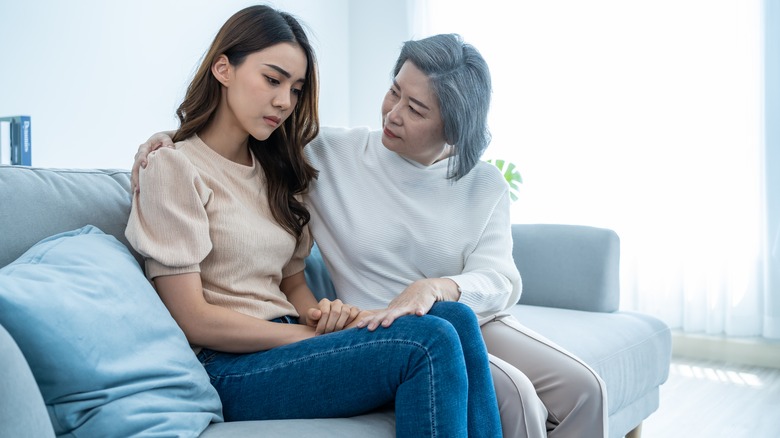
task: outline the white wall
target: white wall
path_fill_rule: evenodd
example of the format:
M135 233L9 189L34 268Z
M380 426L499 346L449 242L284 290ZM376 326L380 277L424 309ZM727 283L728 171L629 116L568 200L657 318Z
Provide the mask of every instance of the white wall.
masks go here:
M414 0L350 0L350 31L349 48L350 58L349 62L350 72L350 126L368 126L374 128L381 128L381 102L391 83L393 68L403 42L413 37L410 11L415 10Z
M33 166L44 167L107 168L129 168L138 145L156 131L177 128L175 113L194 70L219 28L229 16L245 6L257 3L252 1L174 0L141 0L122 2L95 0L76 0L65 2L51 0L1 1L0 12L0 115L26 114L32 117ZM320 108L323 125L347 125L350 115L349 89L349 0L276 0L268 3L294 14L306 24L320 62L321 84Z

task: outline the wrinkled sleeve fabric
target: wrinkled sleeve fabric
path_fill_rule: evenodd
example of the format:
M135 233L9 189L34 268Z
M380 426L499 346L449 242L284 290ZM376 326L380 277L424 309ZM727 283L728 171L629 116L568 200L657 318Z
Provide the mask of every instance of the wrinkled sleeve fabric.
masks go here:
M207 207L213 193L204 183L197 169L181 150L162 148L149 154L147 167L141 169L139 179L140 192L134 195L126 232L127 241L145 258L145 269L147 277L151 280L158 276L200 272L200 264L213 248L209 233L209 222Z
M466 258L463 271L460 275L446 276L458 284L461 294L459 301L469 306L480 316L486 316L510 307L518 302L522 289L521 278L512 256L512 237L509 210L509 193L505 190L498 199L474 249Z

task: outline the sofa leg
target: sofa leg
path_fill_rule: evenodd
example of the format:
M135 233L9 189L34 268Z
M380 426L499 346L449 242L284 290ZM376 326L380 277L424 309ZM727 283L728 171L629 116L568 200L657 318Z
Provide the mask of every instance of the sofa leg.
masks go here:
M637 426L627 434L626 433L625 438L641 438L642 427L642 423L641 423Z

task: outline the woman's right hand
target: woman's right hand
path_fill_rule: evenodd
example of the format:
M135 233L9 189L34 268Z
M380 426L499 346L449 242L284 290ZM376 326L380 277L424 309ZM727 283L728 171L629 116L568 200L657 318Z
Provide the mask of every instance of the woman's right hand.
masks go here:
M133 165L131 171L131 188L133 193L137 193L140 189L138 184L140 168L143 167L145 168L147 164L147 157L151 152L163 147L169 147L173 148L174 144L170 135L166 132L161 132L153 135L144 143L139 146L138 151L135 155Z

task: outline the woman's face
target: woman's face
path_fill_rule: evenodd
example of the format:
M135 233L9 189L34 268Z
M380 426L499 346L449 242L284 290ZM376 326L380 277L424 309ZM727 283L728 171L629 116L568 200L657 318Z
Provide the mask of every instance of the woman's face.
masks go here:
M259 140L266 140L292 113L300 97L307 69L307 60L303 49L295 43L280 43L249 55L245 59L237 68L233 67L229 84L226 88L226 103L236 124L250 135Z
M445 157L447 152L443 123L438 101L434 93L427 75L421 71L411 61L406 61L400 69L384 99L382 106L383 128L382 142L386 148L423 165L429 165Z

